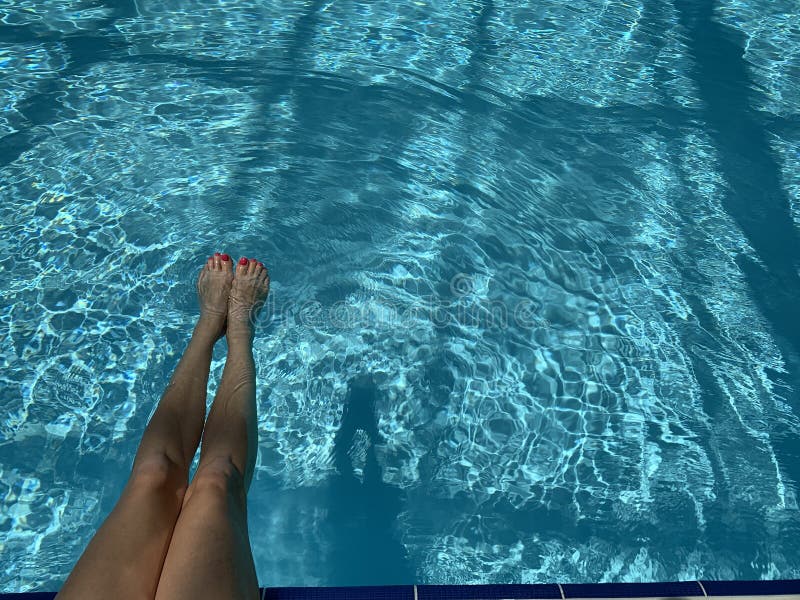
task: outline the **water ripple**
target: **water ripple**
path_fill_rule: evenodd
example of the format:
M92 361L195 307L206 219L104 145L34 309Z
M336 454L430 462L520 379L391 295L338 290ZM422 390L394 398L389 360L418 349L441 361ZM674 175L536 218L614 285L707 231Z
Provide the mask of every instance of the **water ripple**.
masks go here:
M15 39L0 46L3 103L0 199L0 337L9 351L1 358L0 483L4 591L57 588L119 493L142 430L182 349L196 311L194 280L200 259L213 251L262 256L275 280L257 344L260 450L250 502L258 578L268 585L362 583L336 580L336 549L320 493L337 474L333 453L350 382L368 373L377 388L377 439L360 439L353 461L373 447L384 480L403 498L395 529L420 582L640 581L709 578L797 577L797 475L790 440L797 439L796 370L781 344L780 324L765 318L742 264L771 265L722 200L734 184L722 164L727 155L705 123L687 33L670 4L586 2L522 5L499 2L331 3L298 1L275 4L250 1L211 7L195 2L137 2L135 12L70 1L2 10ZM745 61L765 93L755 108L771 116L769 139L797 218L797 146L786 121L797 107L790 80L794 38L781 9L726 2L716 17L748 34ZM95 57L76 41L85 34L107 42ZM212 388L221 376L222 353L212 363ZM780 61L768 49L776 44L788 48Z

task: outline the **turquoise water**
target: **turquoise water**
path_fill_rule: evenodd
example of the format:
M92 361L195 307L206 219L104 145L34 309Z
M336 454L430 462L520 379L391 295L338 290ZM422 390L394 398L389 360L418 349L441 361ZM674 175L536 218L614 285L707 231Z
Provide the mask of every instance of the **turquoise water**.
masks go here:
M142 431L186 342L197 309L193 287L198 264L213 251L259 257L270 266L274 287L257 342L260 451L249 503L254 558L262 585L800 578L800 394L800 242L800 33L796 3L788 0L602 0L354 2L0 0L0 363L0 591L56 590L119 495ZM222 373L223 346L212 365L212 390Z

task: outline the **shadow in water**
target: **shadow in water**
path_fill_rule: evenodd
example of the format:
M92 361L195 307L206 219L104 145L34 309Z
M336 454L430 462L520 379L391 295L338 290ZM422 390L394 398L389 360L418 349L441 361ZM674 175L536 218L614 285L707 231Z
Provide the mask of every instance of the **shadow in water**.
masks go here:
M330 561L332 572L327 579L332 585L413 584L414 571L408 561L405 550L396 537L396 525L402 502L400 490L383 482L381 469L376 458L374 445L378 440L377 418L375 413L376 387L369 378L351 381L341 426L335 438L334 460L338 473L329 486L328 517L327 527L332 546Z
M716 0L676 0L675 5L681 23L688 33L687 45L694 62L693 77L705 107L703 114L710 135L720 150L720 167L728 186L727 192L721 200L726 210L739 226L758 256L760 263L743 254L736 259L746 277L759 308L774 326L774 333L787 361L796 365L800 359L800 322L785 316L793 314L800 288L797 266L800 262L800 241L792 220L789 200L781 185L780 164L773 154L764 124L759 113L754 107L761 92L752 80L744 55L744 35L714 18Z

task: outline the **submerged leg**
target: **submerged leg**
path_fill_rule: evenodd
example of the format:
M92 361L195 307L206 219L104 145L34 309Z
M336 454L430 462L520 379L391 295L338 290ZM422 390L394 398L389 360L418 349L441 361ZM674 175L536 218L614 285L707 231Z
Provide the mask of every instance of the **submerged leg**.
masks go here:
M201 308L201 315L190 341L152 418L145 431L134 461L130 477L116 505L90 542L58 595L59 600L154 598L164 560L187 487L189 468L201 436L205 412L207 383L213 346L224 332L227 313L227 301L232 279L232 264L226 255L217 255L208 261L201 272L197 284Z
M269 287L268 273L261 263L252 260L238 266L230 294L227 328L228 355L220 385L205 426L198 470L185 496L182 509L172 537L156 594L157 598L253 599L258 597L258 586L247 529L246 496L253 473L257 447L257 421L255 395L255 368L252 350L254 318L266 298Z

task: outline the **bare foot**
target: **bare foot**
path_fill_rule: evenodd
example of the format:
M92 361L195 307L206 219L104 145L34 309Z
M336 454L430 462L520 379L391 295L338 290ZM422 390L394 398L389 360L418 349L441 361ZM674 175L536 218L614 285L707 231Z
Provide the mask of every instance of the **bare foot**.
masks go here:
M201 313L197 328L211 334L216 341L225 333L228 308L228 301L233 279L233 269L232 262L227 254L216 254L209 258L199 275L197 285Z
M248 337L252 337L256 318L264 304L268 294L270 281L268 271L263 264L253 259L242 258L237 265L236 272L230 292L227 310L229 341L232 334L247 334Z

